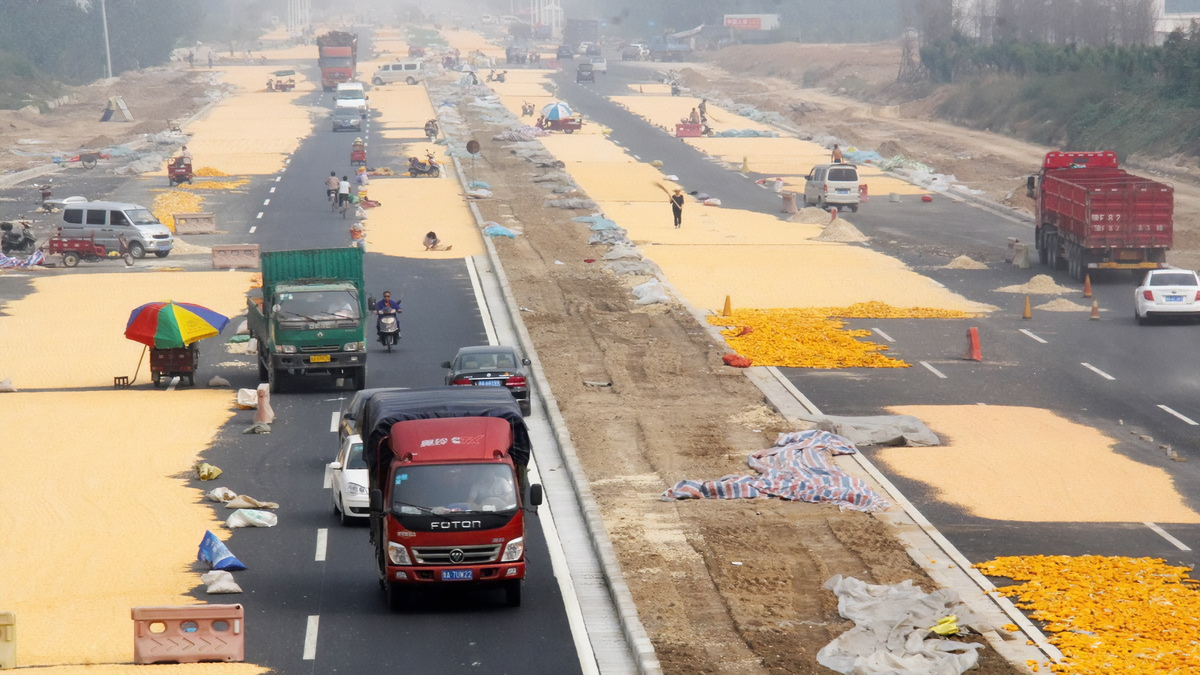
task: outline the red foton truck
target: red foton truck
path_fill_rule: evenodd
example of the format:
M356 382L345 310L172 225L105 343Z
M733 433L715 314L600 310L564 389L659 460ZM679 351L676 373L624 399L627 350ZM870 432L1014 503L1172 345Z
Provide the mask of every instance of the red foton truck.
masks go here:
M441 387L376 392L367 402L361 420L369 482L371 540L374 545L380 583L393 611L405 607L407 591L420 588L435 589L461 585L504 590L508 606L519 606L526 569L524 512L527 507L535 507L542 502L542 486L528 484L526 472L532 446L519 406L507 390L482 387Z
M1132 175L1119 167L1115 151L1098 152L1050 152L1045 157L1040 175L1028 177L1027 195L1036 200L1036 244L1040 261L1054 269L1066 267L1073 279L1082 280L1092 269L1151 269L1163 267L1173 238L1173 189L1171 185Z
M356 80L357 35L338 31L331 31L315 39L319 52L318 65L320 69L322 85L325 91L333 91L339 83L352 81Z

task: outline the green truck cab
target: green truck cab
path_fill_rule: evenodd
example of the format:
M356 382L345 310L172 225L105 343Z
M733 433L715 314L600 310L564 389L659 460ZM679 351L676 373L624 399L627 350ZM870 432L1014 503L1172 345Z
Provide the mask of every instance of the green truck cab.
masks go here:
M349 379L356 390L364 389L366 377L366 350L364 331L368 316L363 275L363 250L347 248L267 252L261 253L262 288L248 296L248 326L251 336L257 340L259 377L269 383L272 393L282 391L287 380L304 376L326 376Z

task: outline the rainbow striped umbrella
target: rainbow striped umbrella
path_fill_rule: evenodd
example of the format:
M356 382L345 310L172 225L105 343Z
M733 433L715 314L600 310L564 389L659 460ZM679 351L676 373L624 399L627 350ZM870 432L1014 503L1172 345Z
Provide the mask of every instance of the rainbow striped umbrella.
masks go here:
M212 310L195 304L167 302L146 303L131 312L125 333L126 338L157 348L182 348L199 340L218 335L228 322L228 318Z

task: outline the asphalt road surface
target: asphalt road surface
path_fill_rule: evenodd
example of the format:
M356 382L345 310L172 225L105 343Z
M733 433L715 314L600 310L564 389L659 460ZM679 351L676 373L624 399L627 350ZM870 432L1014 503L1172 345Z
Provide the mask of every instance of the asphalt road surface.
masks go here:
M909 196L897 204L878 194L848 218L872 240L868 246L894 256L966 298L1000 307L989 316L967 320L851 320L849 326L876 331L873 340L887 344L891 354L914 365L909 369L779 370L827 415L883 414L888 406L975 404L1030 406L1049 409L1071 420L1101 429L1120 441L1116 449L1136 461L1164 468L1193 509L1200 510L1200 445L1196 438L1200 418L1200 371L1193 356L1200 334L1193 321L1172 321L1140 327L1133 319L1134 274L1125 271L1092 274L1095 298L1103 309L1101 321L1089 321L1087 313L1035 312L1031 320L1021 319L1024 296L994 292L996 288L1027 282L1031 273L1003 263L1008 237L1031 242L1033 227L998 208L981 208L974 199L937 194L930 204ZM929 486L903 478L875 464L970 561L979 562L1001 555L1084 554L1161 557L1178 564L1197 564L1194 548L1200 547L1200 525L1134 522L1113 524L1005 522L974 517L940 501ZM628 83L655 81L653 71L609 58L609 74L592 83L576 84L570 69L555 78L561 98L593 120L613 129L610 138L645 160L662 159L687 189L707 192L728 207L778 214L779 197L753 183L766 175L741 175L609 101L606 96L629 94ZM1131 441L1130 429L1152 436L1155 444L1170 444L1187 463L1171 461L1163 450L1152 453ZM958 254L993 263L986 271L949 270L941 267ZM984 362L964 360L967 328L979 328ZM1033 273L1052 274L1059 285L1080 288L1067 274L1036 265ZM869 274L870 270L846 270L845 283L855 284L855 274ZM1091 304L1079 293L1063 296L1077 303ZM1011 443L1021 443L1021 430L1014 428ZM1058 296L1033 296L1035 305ZM1138 486L1130 486L1130 499L1137 499Z

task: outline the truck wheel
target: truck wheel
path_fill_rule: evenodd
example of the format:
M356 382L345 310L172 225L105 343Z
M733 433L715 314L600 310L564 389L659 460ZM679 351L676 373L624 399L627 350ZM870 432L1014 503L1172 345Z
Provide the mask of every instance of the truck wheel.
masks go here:
M353 386L356 391L360 391L365 388L366 382L366 370L365 367L356 370L353 376Z
M152 373L152 379L153 383L156 388L160 386L161 376L160 372L156 371Z
M266 358L263 353L263 349L260 345L257 357L258 366L259 382L265 382L269 381L269 376L268 369L266 365Z
M285 375L273 368L268 369L268 377L269 391L273 394L282 393L284 389L283 382Z
M510 607L519 607L521 604L522 588L522 580L514 580L507 582L505 588L506 604Z
M387 582L387 597L389 608L393 611L399 611L404 609L407 604L407 590L400 584Z

